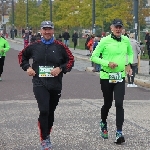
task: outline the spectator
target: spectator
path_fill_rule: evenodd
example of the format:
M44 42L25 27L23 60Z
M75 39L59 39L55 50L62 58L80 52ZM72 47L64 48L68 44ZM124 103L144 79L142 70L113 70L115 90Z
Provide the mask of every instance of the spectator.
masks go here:
M62 42L62 35L60 33L56 39L57 40L61 42Z
M17 37L17 30L15 26L14 33L15 37Z
M147 44L147 49L149 57L150 57L150 35L148 30L146 30L145 40L146 46Z
M37 40L41 40L41 35L40 30L37 34L36 39Z
M74 34L72 36L72 41L74 44L74 51L77 45L77 43L78 35L76 31L74 31Z
M29 43L31 40L32 30L31 27L28 33L29 33Z
M64 39L64 43L68 48L69 44L69 41L70 35L67 29L66 29L62 36Z
M25 33L25 29L23 27L22 32L22 37L23 37Z
M95 38L93 46L93 52L98 44L98 41L99 43L101 39L101 35L97 35ZM101 66L100 64L95 63L93 64L94 68L92 71L95 72L100 72ZM101 56L100 54L100 58L103 58Z
M129 36L131 45L132 46L133 54L133 63L131 65L132 73L131 77L128 73L127 75L128 79L128 83L127 87L136 87L138 86L134 84L134 80L136 71L138 66L138 56L141 52L140 45L135 39L135 36L132 32Z
M25 30L25 32L23 36L24 42L24 49L27 45L28 47L29 41L29 34L28 30Z
M89 49L87 45L91 38L91 35L90 37L87 33L86 36L85 48L87 52L86 56L90 56Z
M92 35L91 34L91 39L89 41L87 45L89 49L90 53L91 56L93 49L94 37L96 36Z
M34 33L32 32L31 36L30 43L34 43L36 41L37 37L36 38L36 33Z
M129 39L129 36L124 28L122 31L122 35L127 36Z

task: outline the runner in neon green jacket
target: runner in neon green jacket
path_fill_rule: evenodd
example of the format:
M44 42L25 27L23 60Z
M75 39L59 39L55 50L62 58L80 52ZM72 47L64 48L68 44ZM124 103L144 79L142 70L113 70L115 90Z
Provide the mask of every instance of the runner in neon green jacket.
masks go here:
M10 47L8 42L6 41L8 40L3 39L5 38L0 37L0 56L6 56L6 52L9 51Z
M1 32L0 35L0 81L2 81L2 80L1 76L3 72L3 68L6 54L7 50L8 52L10 48L8 41L7 43L7 39L6 41L2 36L1 38L2 34Z
M101 64L102 68L102 69L100 72L100 78L103 79L109 79L109 73L120 72L122 72L122 77L125 77L125 65L130 64L132 64L133 60L133 51L129 41L128 37L122 35L121 38L122 40L119 42L110 37L112 36L110 35L107 36L101 39L97 46L93 52L91 57L91 61L95 62L93 63ZM109 62L115 62L118 66L113 69L112 70L109 66ZM126 55L128 55L128 62L126 62ZM100 54L102 54L102 58L99 58Z
M111 29L112 33L109 35L101 39L94 51L91 57L91 61L92 61L97 64L101 64L102 68L100 72L100 79L101 89L103 93L104 101L104 103L101 109L101 116L100 127L101 131L100 131L102 139L108 139L107 120L109 110L112 106L113 99L114 101L115 99L116 115L116 138L115 143L118 144L125 142L125 140L124 136L122 132L123 128L124 116L124 111L123 104L125 92L125 77L126 71L131 77L132 73L132 70L129 64L132 64L133 60L133 51L129 41L128 37L121 35L122 33L123 28L123 24L121 19L114 19L112 22ZM102 58L99 58L101 54ZM127 58L128 55L128 60Z

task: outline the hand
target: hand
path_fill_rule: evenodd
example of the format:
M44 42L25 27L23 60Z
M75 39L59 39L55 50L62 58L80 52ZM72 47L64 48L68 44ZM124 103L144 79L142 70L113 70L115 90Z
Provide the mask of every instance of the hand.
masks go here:
M113 62L109 62L108 66L112 69L113 69L119 65Z
M52 70L51 71L51 75L54 76L58 76L59 74L62 70L58 67L57 67Z
M4 51L3 48L2 50L1 48L0 53L2 53L3 55Z
M130 66L131 65L127 65L125 69L127 74L130 76L132 75L132 70Z
M130 77L132 74L132 69L129 69L127 73Z
M27 70L27 74L30 76L35 76L36 73L35 72L30 66Z

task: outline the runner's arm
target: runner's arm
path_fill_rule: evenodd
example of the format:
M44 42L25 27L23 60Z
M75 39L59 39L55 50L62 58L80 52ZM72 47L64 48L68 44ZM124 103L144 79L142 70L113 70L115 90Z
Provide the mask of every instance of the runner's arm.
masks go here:
M31 53L30 46L27 46L26 48L19 52L18 56L20 67L23 67L21 68L25 71L27 71L28 68L31 67L29 63L29 59L31 58Z
M91 57L90 60L95 63L98 64L100 64L104 66L108 66L109 65L109 61L107 60L105 60L101 58L99 58L100 54L102 54L104 49L105 44L105 40L102 39L98 44L93 52Z

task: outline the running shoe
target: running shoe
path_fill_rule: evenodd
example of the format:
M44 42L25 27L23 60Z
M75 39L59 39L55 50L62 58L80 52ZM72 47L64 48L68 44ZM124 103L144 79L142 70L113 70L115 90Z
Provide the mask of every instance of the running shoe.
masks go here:
M46 140L42 140L41 145L41 150L52 150L52 145L50 141L50 135L49 137L48 135Z
M100 124L101 130L101 137L105 139L108 139L108 135L107 126L107 122L105 123L104 124L101 120Z
M122 133L123 132L116 132L116 138L115 143L117 144L121 144L126 141L125 140L125 139Z

